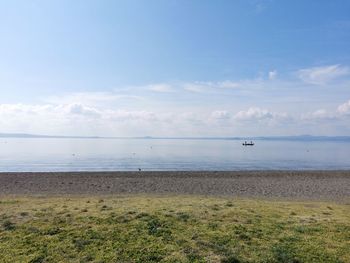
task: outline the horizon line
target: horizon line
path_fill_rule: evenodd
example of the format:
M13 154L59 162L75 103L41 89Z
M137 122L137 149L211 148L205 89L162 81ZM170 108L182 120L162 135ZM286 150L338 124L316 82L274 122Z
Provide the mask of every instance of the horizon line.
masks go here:
M45 138L60 139L58 138L67 139L175 139L212 140L275 140L301 140L305 139L314 140L350 140L350 135L311 135L307 134L295 135L276 135L248 136L87 136L65 135L44 135L40 134L18 133L0 133L0 138Z

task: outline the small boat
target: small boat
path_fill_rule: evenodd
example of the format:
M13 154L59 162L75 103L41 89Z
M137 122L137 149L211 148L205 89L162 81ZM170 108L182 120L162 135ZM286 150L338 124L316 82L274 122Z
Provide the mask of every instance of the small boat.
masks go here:
M254 144L251 140L250 142L245 141L245 142L241 144L244 146L254 146Z

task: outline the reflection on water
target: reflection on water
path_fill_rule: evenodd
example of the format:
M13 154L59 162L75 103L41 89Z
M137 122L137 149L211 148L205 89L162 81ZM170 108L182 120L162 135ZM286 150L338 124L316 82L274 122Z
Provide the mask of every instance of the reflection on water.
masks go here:
M256 145L249 147L243 147L241 141L231 140L201 140L137 139L36 139L0 138L0 171L100 171L123 170L166 170L251 170L274 169L350 169L350 142L322 142L312 141L308 142L274 141L255 141Z

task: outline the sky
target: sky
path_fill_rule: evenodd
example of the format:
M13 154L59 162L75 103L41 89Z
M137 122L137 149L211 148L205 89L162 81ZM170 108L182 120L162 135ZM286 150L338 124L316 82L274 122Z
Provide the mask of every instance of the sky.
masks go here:
M0 0L0 133L27 133L55 135L102 136L264 136L309 134L314 135L350 135L350 1L336 0L277 0L219 0L134 0L112 1L80 0L72 1Z

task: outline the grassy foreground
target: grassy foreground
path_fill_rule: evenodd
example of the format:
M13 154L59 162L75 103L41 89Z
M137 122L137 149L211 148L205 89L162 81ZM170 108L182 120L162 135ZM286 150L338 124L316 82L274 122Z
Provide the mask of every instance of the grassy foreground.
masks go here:
M148 196L114 196L116 197L26 198L0 198L0 262L219 262L350 262L350 204L342 204L311 202L286 202L183 196L166 197Z

